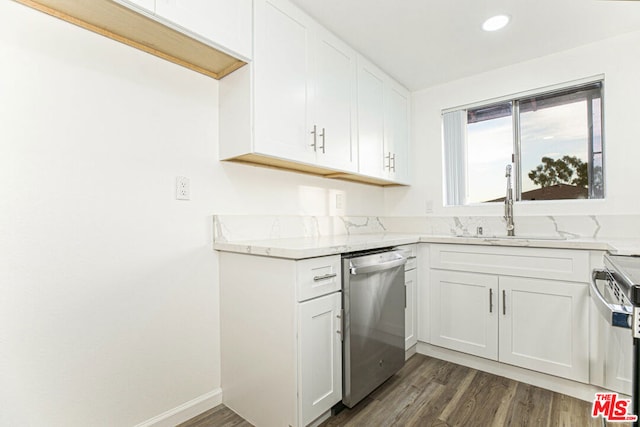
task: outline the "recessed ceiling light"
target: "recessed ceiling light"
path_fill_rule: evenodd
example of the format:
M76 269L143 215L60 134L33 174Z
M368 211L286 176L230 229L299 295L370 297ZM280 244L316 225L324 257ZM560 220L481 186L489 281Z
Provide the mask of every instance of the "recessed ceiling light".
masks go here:
M510 19L509 15L497 15L488 19L484 22L482 26L483 30L488 31L495 31L501 29L506 26Z

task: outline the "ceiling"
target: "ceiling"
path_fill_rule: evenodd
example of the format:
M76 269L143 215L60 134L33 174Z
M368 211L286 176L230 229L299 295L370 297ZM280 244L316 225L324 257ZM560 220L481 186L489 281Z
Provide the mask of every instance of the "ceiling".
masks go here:
M627 32L640 30L640 1L594 0L291 0L296 4L411 90L418 90L511 64L546 55ZM490 33L480 29L485 18L501 13L511 15L511 23L502 30ZM596 59L599 52L593 52Z

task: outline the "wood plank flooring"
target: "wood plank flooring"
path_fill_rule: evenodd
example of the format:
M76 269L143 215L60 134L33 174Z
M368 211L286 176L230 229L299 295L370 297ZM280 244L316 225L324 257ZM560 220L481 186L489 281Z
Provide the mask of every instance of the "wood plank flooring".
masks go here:
M320 427L351 426L391 426L448 427L452 426L479 427L495 426L602 427L601 419L594 419L590 417L591 403L540 388L437 359L415 354L399 372L352 409L346 409L323 423ZM246 427L251 425L225 406L221 405L184 423L180 427L226 427L239 426ZM616 423L617 427L628 427L626 423Z

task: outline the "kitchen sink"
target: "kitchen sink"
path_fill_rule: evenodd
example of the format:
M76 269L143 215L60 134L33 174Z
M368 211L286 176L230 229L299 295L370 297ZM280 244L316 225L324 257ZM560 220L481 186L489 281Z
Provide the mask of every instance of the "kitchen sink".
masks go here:
M474 235L472 236L460 236L463 237L468 237L482 239L495 239L499 240L503 239L508 240L563 240L568 240L569 238L565 236L544 236L522 235L508 236L504 235L498 236L500 235Z

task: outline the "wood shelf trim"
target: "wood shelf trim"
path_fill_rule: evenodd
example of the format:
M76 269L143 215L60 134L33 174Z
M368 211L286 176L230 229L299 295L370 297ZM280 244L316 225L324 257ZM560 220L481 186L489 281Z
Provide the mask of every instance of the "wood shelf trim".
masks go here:
M245 62L163 24L149 17L134 11L118 3L108 0L14 0L19 3L88 30L213 78L219 79L243 66Z
M390 186L402 186L404 185L378 178L361 175L353 173L341 172L326 168L286 160L255 153L237 156L236 158L225 159L225 161L275 169L308 174L333 179L337 179L385 187Z

